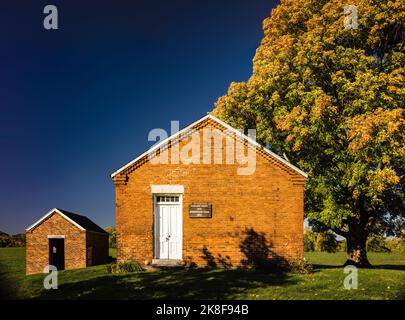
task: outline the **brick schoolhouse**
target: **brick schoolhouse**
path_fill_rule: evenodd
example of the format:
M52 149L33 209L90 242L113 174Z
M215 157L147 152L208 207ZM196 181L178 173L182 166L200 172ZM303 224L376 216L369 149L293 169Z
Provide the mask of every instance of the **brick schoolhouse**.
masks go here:
M198 265L237 266L248 262L257 254L262 258L303 259L303 250L304 186L307 175L285 159L258 144L251 138L211 115L207 115L183 129L173 134L115 172L111 176L115 186L116 204L117 261L136 260L145 264L158 264L186 262ZM254 154L254 167L244 172L249 163L237 162L237 143L243 146L244 153ZM212 143L204 149L203 141ZM211 130L209 136L204 135L207 129Z

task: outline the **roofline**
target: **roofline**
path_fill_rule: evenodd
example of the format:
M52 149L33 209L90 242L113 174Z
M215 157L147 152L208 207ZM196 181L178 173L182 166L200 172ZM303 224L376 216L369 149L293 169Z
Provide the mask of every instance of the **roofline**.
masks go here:
M256 147L263 150L268 154L275 158L298 173L308 179L308 175L297 167L292 164L275 153L264 147L258 143L254 140L244 134L244 133L237 130L228 124L219 119L211 114L207 114L207 115L192 123L186 127L165 139L153 146L149 149L111 174L110 177L113 178L118 174L132 165L145 156L151 153L169 141L177 137L191 128L207 119L210 119L218 123L238 136L244 139Z
M43 221L52 214L56 212L57 213L59 214L68 221L70 222L79 228L80 230L85 231L87 230L64 214L59 209L55 208L54 208L51 210L40 219L32 225L25 230L28 231L29 231L35 227Z
M184 132L190 129L194 126L201 122L210 117L209 113L208 115L207 115L192 123L186 127L158 143L153 146L149 149L137 157L133 160L129 162L110 175L111 177L112 178L124 170L132 165L145 156L159 148L164 144L167 142L180 135Z

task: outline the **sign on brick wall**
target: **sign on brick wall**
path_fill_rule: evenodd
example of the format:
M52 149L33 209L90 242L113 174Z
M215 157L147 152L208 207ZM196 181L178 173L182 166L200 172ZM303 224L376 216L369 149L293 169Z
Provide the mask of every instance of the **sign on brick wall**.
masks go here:
M193 203L189 205L189 217L192 218L212 218L212 204L204 203Z

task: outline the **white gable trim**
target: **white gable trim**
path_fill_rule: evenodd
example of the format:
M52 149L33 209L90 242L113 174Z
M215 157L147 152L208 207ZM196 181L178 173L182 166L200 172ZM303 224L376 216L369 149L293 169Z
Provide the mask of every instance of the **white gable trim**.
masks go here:
M218 123L236 135L244 139L257 148L264 150L268 154L274 158L281 162L295 171L306 178L309 176L306 173L295 166L278 155L266 148L261 145L252 139L216 117L210 114L205 116L167 138L163 140L149 149L145 152L116 171L111 174L111 178L112 178L134 164L145 156L152 153L171 140L181 135L207 119L210 119Z
M56 208L54 208L45 215L40 219L28 228L27 227L26 231L29 231L35 227L47 218L52 214L56 212L57 213L59 214L68 221L79 228L80 230L85 231L85 229L80 225L68 217L59 210Z
M47 238L50 239L64 239L65 237L65 235L48 235Z
M112 178L144 157L144 156L149 154L158 149L163 145L173 139L177 137L183 133L186 132L199 123L203 121L209 117L211 115L207 115L202 118L194 122L188 126L177 132L171 136L163 140L154 146L153 146L145 152L119 169L113 173L111 175L111 179Z

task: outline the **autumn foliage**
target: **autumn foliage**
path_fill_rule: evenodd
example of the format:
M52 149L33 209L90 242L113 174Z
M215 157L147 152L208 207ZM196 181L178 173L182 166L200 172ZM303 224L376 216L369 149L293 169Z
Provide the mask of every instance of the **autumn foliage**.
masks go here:
M264 37L254 56L252 77L245 82L231 84L226 95L218 99L213 113L238 128L256 128L259 142L270 145L271 149L280 154L286 154L291 161L309 174L305 199L306 215L314 223L347 238L348 259L360 266L367 266L366 245L367 237L374 233L397 234L404 228L405 202L404 191L405 158L404 79L405 64L404 39L405 2L401 0L388 1L378 0L283 0L263 23ZM356 27L347 27L348 16L344 9L349 5L357 9Z

